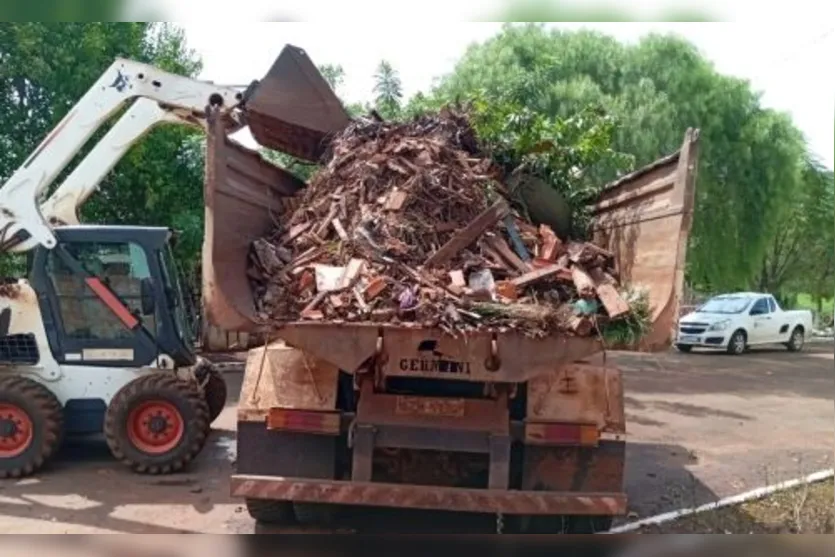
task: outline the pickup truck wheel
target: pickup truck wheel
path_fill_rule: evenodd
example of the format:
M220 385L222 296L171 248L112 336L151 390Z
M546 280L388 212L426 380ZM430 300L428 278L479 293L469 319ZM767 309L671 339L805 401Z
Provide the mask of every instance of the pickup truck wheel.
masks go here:
M792 332L789 342L785 344L788 350L792 352L798 352L802 350L804 343L804 330L800 327L796 327Z
M727 349L728 353L732 355L740 355L744 353L747 347L747 336L743 330L738 330L734 332L729 341Z
M679 352L688 353L692 352L692 346L690 345L680 344L676 344L676 347Z
M246 505L249 515L258 522L266 524L277 525L284 525L291 524L295 521L295 517L292 503L288 501L279 501L259 499L246 499Z

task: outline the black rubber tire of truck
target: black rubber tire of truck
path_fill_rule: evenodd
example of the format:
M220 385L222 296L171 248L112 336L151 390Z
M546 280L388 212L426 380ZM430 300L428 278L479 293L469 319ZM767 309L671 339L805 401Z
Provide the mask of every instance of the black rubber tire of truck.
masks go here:
M338 519L340 507L336 505L324 503L306 503L294 502L293 507L296 518L300 524L308 526L332 526Z
M526 534L591 534L608 531L611 527L614 517L606 516L570 516L556 515L552 516L544 515L521 515L506 518L506 522L511 533Z
M274 525L288 525L295 523L295 515L293 505L290 501L282 501L248 498L245 502L250 517L260 523Z
M204 447L210 430L208 406L198 385L192 381L181 380L172 373L156 372L133 379L115 394L106 411L104 430L107 443L114 457L137 473L156 475L178 472L194 460ZM173 426L174 434L168 433Z
M204 394L209 410L209 424L213 423L223 410L226 404L228 393L226 382L222 374L216 367L209 365L205 372L208 376L204 388ZM202 383L204 378L198 375L198 380Z
M43 385L28 378L14 375L0 377L0 422L6 423L0 445L0 478L20 478L30 476L40 469L54 457L62 443L64 435L64 414L62 406L54 393Z

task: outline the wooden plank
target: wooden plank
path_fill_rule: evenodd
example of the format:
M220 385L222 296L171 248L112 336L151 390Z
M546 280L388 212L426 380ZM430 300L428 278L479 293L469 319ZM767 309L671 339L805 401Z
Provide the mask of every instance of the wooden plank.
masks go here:
M486 230L493 226L509 212L509 208L505 200L499 200L473 220L462 230L457 233L446 243L426 260L425 267L440 266L477 240Z
M526 273L531 270L531 267L524 262L508 245L503 239L497 236L492 236L485 241L505 260L515 268L522 273Z
M533 283L565 273L567 270L562 265L554 264L549 266L529 272L519 277L512 279L511 282L518 288L523 288Z
M338 217L331 220L331 223L333 227L342 241L348 241L349 237L341 222L341 221Z
M596 292L596 287L595 283L587 273L577 266L573 266L571 270L572 274L572 278L579 295L585 298L594 296Z
M318 306L325 298L329 293L325 291L323 291L316 294L316 295L305 308L301 311L301 315L303 318L314 319L322 319L323 317L322 313L316 309Z
M313 232L315 236L321 239L326 238L323 235L331 224L331 221L338 215L339 207L336 203L332 203L328 214L326 218L320 222Z
M298 237L305 232L311 227L313 223L311 220L307 222L295 225L281 238L280 243L285 244L292 242Z
M561 254L563 247L562 241L560 240L549 226L542 224L540 227L540 234L543 238L542 249L540 257L547 260L552 261L556 260L557 256Z
M400 211L404 204L407 199L407 192L399 190L394 190L396 191L392 191L386 201L385 210L394 211Z
M372 300L377 296L387 287L387 283L384 277L380 276L376 276L364 288L362 293L366 301Z
M630 306L620 295L616 289L610 284L603 283L598 285L596 289L596 293L607 312L610 318L615 318L621 316L630 312Z

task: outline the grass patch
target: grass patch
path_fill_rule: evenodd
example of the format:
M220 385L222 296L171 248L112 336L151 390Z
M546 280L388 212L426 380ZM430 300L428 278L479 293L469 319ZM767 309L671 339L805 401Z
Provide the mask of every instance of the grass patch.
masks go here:
M835 534L835 521L833 517L833 502L835 498L835 487L831 477L830 479L779 492L758 500L684 517L664 524L644 526L638 532L643 534L674 533L711 534Z
M811 295L803 293L797 295L796 304L797 309L801 309L810 310L817 313L817 304ZM835 311L835 298L831 298L827 299L824 299L822 305L822 315L818 317L828 317L833 315L833 311Z

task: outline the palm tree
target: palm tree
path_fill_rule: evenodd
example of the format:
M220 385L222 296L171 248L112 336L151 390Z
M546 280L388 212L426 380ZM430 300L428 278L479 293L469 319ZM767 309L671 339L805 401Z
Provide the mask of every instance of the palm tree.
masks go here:
M375 103L375 107L381 115L387 118L396 117L399 113L401 108L402 90L402 85L398 73L391 65L388 61L384 60L380 62L374 77L375 79L374 91L376 94Z

